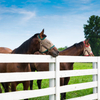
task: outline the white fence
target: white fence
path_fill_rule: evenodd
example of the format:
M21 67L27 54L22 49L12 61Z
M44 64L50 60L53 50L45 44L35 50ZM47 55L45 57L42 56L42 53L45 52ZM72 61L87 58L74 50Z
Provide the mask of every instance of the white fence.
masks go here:
M48 79L50 80L50 84L49 88L42 89L38 90L32 90L20 91L5 93L1 93L0 96L0 100L16 100L28 98L32 98L40 96L50 95L49 98L49 100L60 100L60 93L73 91L90 88L94 88L94 90L93 94L88 95L81 97L70 99L67 100L100 100L100 65L100 57L90 57L72 56L59 56L55 58L51 57L52 56L42 55L28 55L10 54L0 54L0 63L13 63L11 62L28 63L26 62L31 63L42 62L42 63L46 62L50 63L49 67L50 71L46 72L29 72L17 73L0 73L0 82L5 82L22 81L29 80L44 79ZM63 62L93 62L93 69L82 70L78 70L62 71L58 70L60 69L60 63ZM94 75L93 80L92 82L89 82L77 84L62 86L60 86L60 78L63 77L76 76L80 76L82 75Z

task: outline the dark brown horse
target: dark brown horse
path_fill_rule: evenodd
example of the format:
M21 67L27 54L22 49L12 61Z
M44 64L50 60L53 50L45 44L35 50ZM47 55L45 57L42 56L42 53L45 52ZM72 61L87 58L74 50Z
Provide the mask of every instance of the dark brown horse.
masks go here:
M93 54L91 50L89 42L88 41L90 40L87 40L83 41L79 43L75 44L72 46L60 52L59 51L59 55L64 55L77 56L81 55L88 56L93 56ZM35 64L31 64L31 70L33 71L37 70L38 71L48 71L49 69L49 64L47 63L33 63ZM60 66L60 70L73 70L73 64L75 63L61 63ZM67 85L70 79L70 77L64 77L66 78L62 78L61 77L60 82L61 87L63 85ZM66 93L61 93L61 100L62 100L66 98ZM38 88L41 89L41 81L43 80L37 80ZM32 90L33 86L32 88L33 84L33 81L31 81L30 87ZM37 54L39 54L38 52Z
M44 31L43 29L41 33L38 33L36 34L26 41L20 46L11 52L13 54L33 54L37 51L44 52L47 54L52 55L50 56L56 57L59 53L59 52L55 46L47 39L46 38L46 34L45 36ZM31 71L30 66L30 64L26 63L8 63L6 66L6 71L9 72L29 72ZM24 90L28 90L28 88L30 85L30 81L25 81L21 82L11 82L11 87L11 91L16 91L16 87L19 83L23 83L23 86ZM10 83L7 83L5 86L5 91L8 92L9 90L9 85Z
M5 47L0 47L0 53L4 53L8 54L12 52L13 51L9 48ZM6 64L4 63L0 63L0 73L5 73L6 71ZM4 83L1 83L3 87L4 87ZM0 93L2 93L2 89L0 89Z

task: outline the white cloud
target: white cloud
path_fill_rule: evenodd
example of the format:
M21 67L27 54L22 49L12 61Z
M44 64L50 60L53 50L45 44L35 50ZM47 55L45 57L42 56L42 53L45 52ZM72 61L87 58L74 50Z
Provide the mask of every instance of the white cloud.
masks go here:
M14 17L14 13L16 17L16 14L22 16L20 17L22 21L27 21L36 16L36 15L35 11L28 11L24 9L20 8L13 7L7 8L9 7L0 7L0 14L3 15L4 14L8 16L8 12L10 17L11 15L12 17L12 13Z
M23 19L23 21L27 21L36 16L36 13L35 12L27 11L21 11L20 13L25 15Z

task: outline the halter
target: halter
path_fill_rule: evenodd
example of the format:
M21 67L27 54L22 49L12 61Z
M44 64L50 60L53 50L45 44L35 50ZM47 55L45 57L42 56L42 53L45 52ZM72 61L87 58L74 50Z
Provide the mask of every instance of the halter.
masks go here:
M38 36L40 43L40 50L38 50L42 53L44 53L51 50L54 46L55 47L55 45L53 45L48 39L47 40L45 36L42 40L38 34Z
M89 55L93 54L91 49L90 45L86 45L84 40L83 42L85 46L83 53L85 56L89 56Z

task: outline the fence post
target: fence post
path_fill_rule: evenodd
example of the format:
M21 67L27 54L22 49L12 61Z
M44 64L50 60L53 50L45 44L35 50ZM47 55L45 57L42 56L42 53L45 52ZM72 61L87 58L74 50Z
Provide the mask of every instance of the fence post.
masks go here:
M99 65L95 62L92 63L93 69L97 69L99 67L96 65ZM98 75L93 75L93 81L97 81L98 79ZM97 93L98 92L98 88L96 87L93 88L93 93ZM96 100L98 99L93 99Z
M55 87L55 79L49 79L49 87ZM53 63L49 63L49 71L55 71L55 64ZM49 95L49 100L55 100L55 94L51 95Z
M59 78L60 74L59 76L60 68L59 56L57 57L56 58L56 100L60 100L60 76Z
M98 100L100 100L100 57L98 57Z

